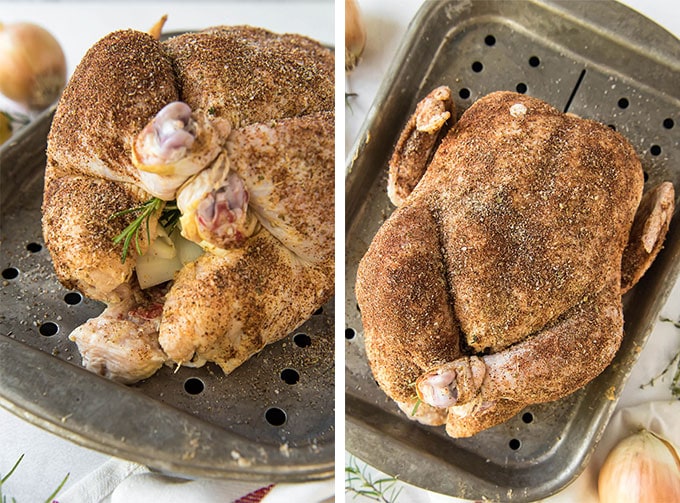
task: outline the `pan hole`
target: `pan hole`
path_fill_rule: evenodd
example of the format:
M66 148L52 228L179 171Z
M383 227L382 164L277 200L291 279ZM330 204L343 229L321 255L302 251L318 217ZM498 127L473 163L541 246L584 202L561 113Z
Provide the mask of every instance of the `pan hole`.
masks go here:
M13 267L5 268L2 272L2 276L3 278L8 280L17 278L19 274L19 270Z
M53 336L58 333L59 327L56 323L47 321L49 322L42 323L39 328L39 333L44 336L49 337Z
M472 63L471 67L474 72L477 73L481 72L483 69L483 65L481 62L477 61L476 61Z
M669 118L665 118L663 122L663 127L666 129L671 129L674 127L674 123L673 119Z
M649 178L649 174L645 171L643 171L643 174L644 182L647 182Z
M496 42L496 40L494 36L492 35L487 35L484 40L486 45L489 46L494 46Z
M534 421L534 417L532 413L530 412L525 412L522 416L522 420L525 424L529 424L533 422Z
M26 248L29 252L34 253L36 253L42 250L42 245L38 243L34 242L32 242L27 244Z
M521 447L521 443L519 439L514 438L509 441L508 445L510 449L515 451L519 449Z
M321 306L315 311L314 311L313 315L319 315L323 314L323 306Z
M657 156L661 154L661 147L658 145L652 145L650 149L650 152L653 156Z
M608 126L611 130L616 131L616 126L613 124L609 124Z
M525 94L527 91L527 85L524 83L518 83L516 87L516 91L521 94Z
M531 56L528 61L530 66L533 67L538 67L540 64L540 59L536 56Z
M356 333L356 331L352 328L346 328L345 331L345 338L349 340L353 339L355 337Z
M464 99L468 99L470 96L470 90L466 88L462 88L461 90L460 88L459 94L460 98Z
M279 426L283 425L286 421L287 417L285 411L277 407L272 407L267 409L265 413L265 418L268 423L274 426Z
M625 98L621 98L618 100L618 104L619 108L624 109L628 108L629 104L629 100L628 99L624 97Z
M70 292L66 294L65 293L64 300L68 305L76 305L82 302L83 298L81 294L77 292Z
M303 348L308 347L311 345L311 339L308 334L300 333L299 333L294 336L293 340L296 345Z
M298 372L293 369L287 368L282 371L280 375L281 379L288 384L291 385L298 383L300 377Z
M204 383L200 378L192 377L187 379L184 383L184 390L189 394L193 395L197 395L203 392L205 387Z

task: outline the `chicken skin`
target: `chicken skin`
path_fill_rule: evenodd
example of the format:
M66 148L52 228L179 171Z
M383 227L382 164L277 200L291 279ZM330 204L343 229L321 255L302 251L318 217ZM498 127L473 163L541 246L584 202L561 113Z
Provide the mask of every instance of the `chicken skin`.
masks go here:
M315 41L296 35L280 35L246 25L179 35L162 42L145 33L129 30L114 32L93 45L78 66L59 103L49 137L43 208L43 233L60 282L108 305L101 316L74 330L70 337L77 342L86 368L127 384L150 376L163 364L195 366L214 360L228 373L264 346L279 339L302 323L332 295L334 271L333 167L334 163L334 63L332 53ZM145 220L127 242L120 237L142 214ZM163 282L146 278L163 268ZM167 219L176 212L176 229Z
M470 107L436 147L437 136L446 121L455 116L448 87L436 88L421 102L401 135L390 165L388 194L397 208L377 233L357 270L356 293L362 315L367 356L377 383L411 418L430 425L445 425L448 435L465 438L509 419L526 405L559 399L579 389L603 371L613 358L624 334L621 295L635 284L657 255L673 214L674 192L671 183L664 183L643 195L643 171L634 150L621 135L598 123L562 113L538 99L510 92L493 92Z

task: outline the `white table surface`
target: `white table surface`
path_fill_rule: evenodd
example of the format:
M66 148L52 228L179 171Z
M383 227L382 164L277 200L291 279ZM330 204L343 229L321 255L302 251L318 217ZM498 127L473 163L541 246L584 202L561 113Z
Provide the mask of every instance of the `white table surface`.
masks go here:
M360 63L346 78L346 92L357 94L349 99L349 105L345 111L345 142L346 156L350 153L384 76L388 69L412 18L423 3L419 0L401 0L397 3L392 0L358 0L368 33L366 48ZM668 376L653 387L639 388L663 369L670 358L680 350L680 331L669 323L658 322L633 370L619 401L617 411L638 405L644 409L646 404L663 402L672 398L670 391ZM622 2L650 18L676 36L680 35L680 11L676 0L626 0ZM582 477L559 494L547 500L551 503L583 503L592 501L592 473L585 473ZM452 503L464 500L448 497L421 490L406 484L397 484L403 489L397 501L413 503ZM680 282L679 280L660 314L665 317L675 320L680 319ZM598 450L593 456L593 461L600 461L611 446L604 438ZM347 492L346 502L365 502L369 500ZM367 473L378 479L385 475L369 467ZM680 412L680 403L676 399L671 410ZM350 461L350 453L345 453L346 463Z

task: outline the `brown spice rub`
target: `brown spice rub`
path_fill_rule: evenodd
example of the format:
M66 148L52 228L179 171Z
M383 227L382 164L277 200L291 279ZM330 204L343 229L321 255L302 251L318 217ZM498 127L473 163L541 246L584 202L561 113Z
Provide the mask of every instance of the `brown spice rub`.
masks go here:
M415 382L417 377L430 368L460 356L458 324L453 315L449 293L435 221L425 206L407 206L398 209L384 225L359 266L356 293L364 322L364 337L367 354L377 380L387 395L400 403L415 398Z
M131 142L136 135L163 106L179 98L178 88L171 62L160 43L147 34L132 30L112 32L94 45L86 54L76 69L59 102L69 106L58 106L48 139L48 156L52 161L56 173L48 173L48 177L77 172L90 175L97 164L101 176L113 179L136 181L138 176L131 162Z
M200 109L229 120L234 128L278 118L292 117L334 109L334 60L332 52L316 42L303 36L288 34L281 35L250 26L215 27L202 32L185 34L169 39L164 44L172 58L177 77L181 84L181 99L194 109Z
M265 124L254 124L233 132L227 142L231 169L244 180L250 195L250 207L257 213L259 221L286 247L304 260L318 262L332 259L334 252L334 150L334 112L321 112L304 116L278 120Z
M443 142L413 198L429 197L433 202L433 214L438 217L456 314L469 345L477 351L497 351L546 325L578 302L585 292L597 292L611 268L620 268L621 256L642 190L642 169L633 149L622 137L602 124L565 115L541 101L512 93L495 93L473 104L448 136L456 141ZM517 101L526 105L527 113L515 119L507 112Z
M165 302L159 338L162 347L172 360L179 363L186 362L197 356L218 363L227 374L265 345L280 339L306 319L333 294L332 260L314 265L301 263L268 232L262 232L248 240L244 248L231 250L223 257L207 254L186 265L178 274ZM187 312L200 314L200 316L186 316Z
M67 176L54 179L45 190L43 201L43 231L45 242L51 253L57 276L67 287L80 290L86 295L97 300L108 301L116 298L114 291L118 286L129 281L135 266L136 252L131 253L125 263L121 262L122 244L113 244L114 238L123 231L135 216L130 214L111 219L111 214L138 206L148 198L147 194L133 185L84 176ZM145 251L147 244L146 233L140 232L139 237L140 248ZM154 218L150 223L150 233L154 234L156 222Z
M364 328L367 355L378 384L405 409L416 393L435 409L448 410L447 430L451 436L469 436L508 419L525 405L558 399L580 388L604 370L618 349L623 333L621 287L622 259L643 189L643 172L634 150L623 137L600 123L563 114L540 100L515 93L497 92L482 98L466 111L441 143L416 186L408 177L401 187L404 200L377 233L358 267L356 290ZM633 232L645 236L658 251L672 208L672 187L650 194L650 209L643 205L642 218L650 232ZM632 251L632 271L641 265ZM430 408L423 423L436 416ZM400 184L400 177L390 177L390 184ZM420 161L428 165L427 152ZM407 159L417 167L418 159Z

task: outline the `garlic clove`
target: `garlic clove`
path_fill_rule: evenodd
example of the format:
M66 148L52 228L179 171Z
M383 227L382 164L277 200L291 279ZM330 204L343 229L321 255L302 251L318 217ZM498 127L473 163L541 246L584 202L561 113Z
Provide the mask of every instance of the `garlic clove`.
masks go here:
M669 441L647 430L643 430L624 439L615 446L607 457L600 471L598 481L598 491L600 503L680 502L680 458L677 448Z
M345 0L345 71L351 71L357 65L358 61L362 54L366 43L366 32L358 5L356 0Z

